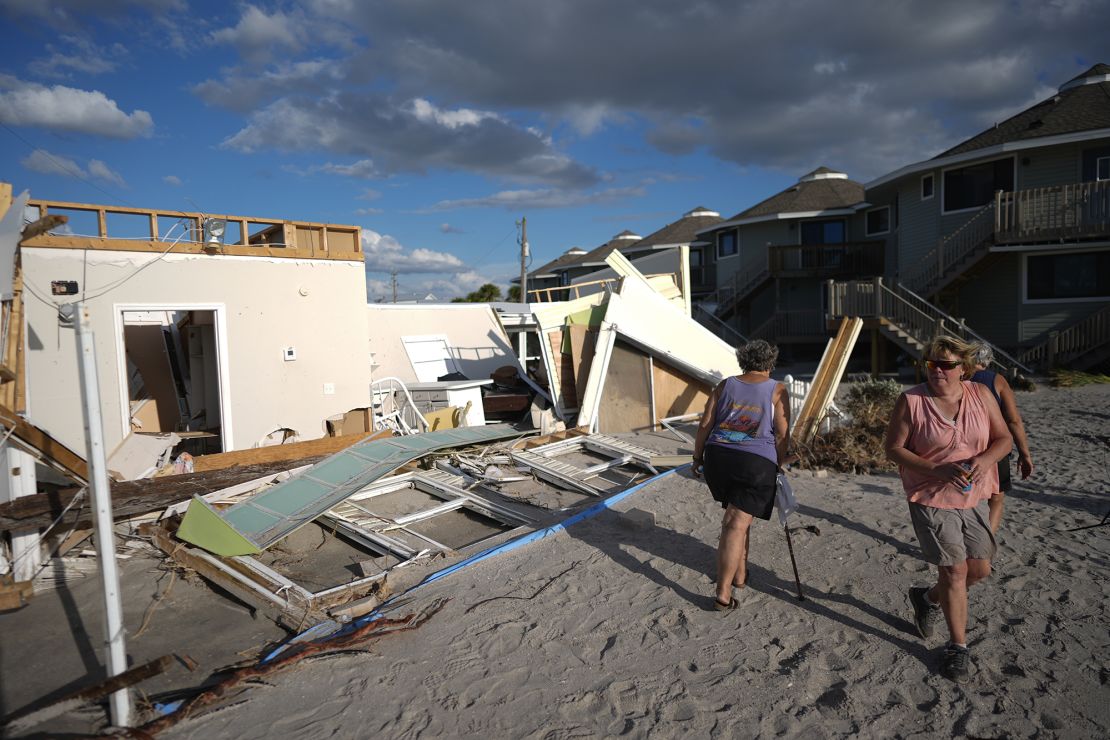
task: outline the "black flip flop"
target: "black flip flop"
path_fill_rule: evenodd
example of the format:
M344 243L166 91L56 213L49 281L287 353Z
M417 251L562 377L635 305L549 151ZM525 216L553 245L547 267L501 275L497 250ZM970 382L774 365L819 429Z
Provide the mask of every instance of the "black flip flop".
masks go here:
M731 611L737 609L739 605L736 598L730 598L728 605L721 602L714 597L714 609L718 611Z

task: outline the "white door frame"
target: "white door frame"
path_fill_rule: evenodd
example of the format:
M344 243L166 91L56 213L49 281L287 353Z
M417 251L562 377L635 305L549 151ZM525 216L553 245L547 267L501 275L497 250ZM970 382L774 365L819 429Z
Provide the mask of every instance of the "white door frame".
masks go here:
M113 313L115 330L116 366L120 397L122 433L125 439L130 432L130 399L124 337L124 313L135 311L212 311L214 315L215 337L216 342L221 426L221 448L223 452L233 451L233 442L230 387L229 358L226 305L222 303L170 303L118 303L113 305Z

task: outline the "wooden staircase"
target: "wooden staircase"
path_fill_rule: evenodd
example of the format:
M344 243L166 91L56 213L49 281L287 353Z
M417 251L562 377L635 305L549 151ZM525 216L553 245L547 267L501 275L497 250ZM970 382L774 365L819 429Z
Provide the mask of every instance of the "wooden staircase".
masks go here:
M1024 362L1039 369L1048 369L1054 367L1066 367L1076 370L1086 370L1110 359L1110 304L1058 332L1051 332L1045 341L1025 351L1018 357Z
M828 303L827 318L830 322L845 317L862 317L912 357L922 360L924 348L933 337L942 334L958 337L966 341L983 343L991 347L995 355L995 365L999 371L1011 377L1020 372L1031 373L1029 367L970 329L964 321L948 314L905 286L897 283L887 286L880 277L869 281L828 282Z
M933 297L942 289L966 275L967 271L985 258L994 242L996 227L996 202L992 201L972 215L965 223L952 233L939 240L938 245L924 256L913 271L908 271L901 283L920 295Z
M718 318L724 319L733 314L741 302L771 279L771 272L768 266L760 266L738 272L734 274L728 284L719 288L716 293L718 304L715 314Z

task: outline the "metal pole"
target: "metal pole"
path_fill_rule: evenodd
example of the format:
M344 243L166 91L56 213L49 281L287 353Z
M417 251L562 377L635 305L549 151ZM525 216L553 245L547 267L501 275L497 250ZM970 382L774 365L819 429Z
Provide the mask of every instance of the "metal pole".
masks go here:
M103 434L93 333L90 326L88 309L83 302L63 306L63 313L74 321L76 332L84 415L90 490L95 507L95 542L102 583L106 615L107 670L110 678L127 670L119 579L116 561L113 522ZM110 695L111 718L114 726L127 728L131 721L131 699L127 689L122 689Z
M789 527L784 525L784 530L791 560L797 589L797 597L800 602L805 600L802 590L802 587L794 553L792 545L792 541Z
M521 250L520 257L521 261L520 266L520 303L528 303L527 282L527 262L529 255L529 246L527 238L527 230L526 217L522 217L521 222Z

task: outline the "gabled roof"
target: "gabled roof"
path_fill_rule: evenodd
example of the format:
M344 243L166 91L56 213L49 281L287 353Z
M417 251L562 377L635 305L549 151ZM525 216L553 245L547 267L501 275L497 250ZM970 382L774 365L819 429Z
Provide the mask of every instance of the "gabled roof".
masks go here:
M685 213L682 218L667 225L628 247L629 251L667 246L688 245L696 240L696 235L698 231L709 228L722 221L720 213L699 206Z
M938 159L1006 143L1042 137L1100 129L1110 127L1110 64L1098 64L1060 86L1057 94L974 136L934 157Z
M864 199L864 188L862 184L849 179L846 174L834 171L826 167L820 167L798 179L798 183L743 211L728 219L729 223L746 219L777 214L804 213L850 208L861 203Z

